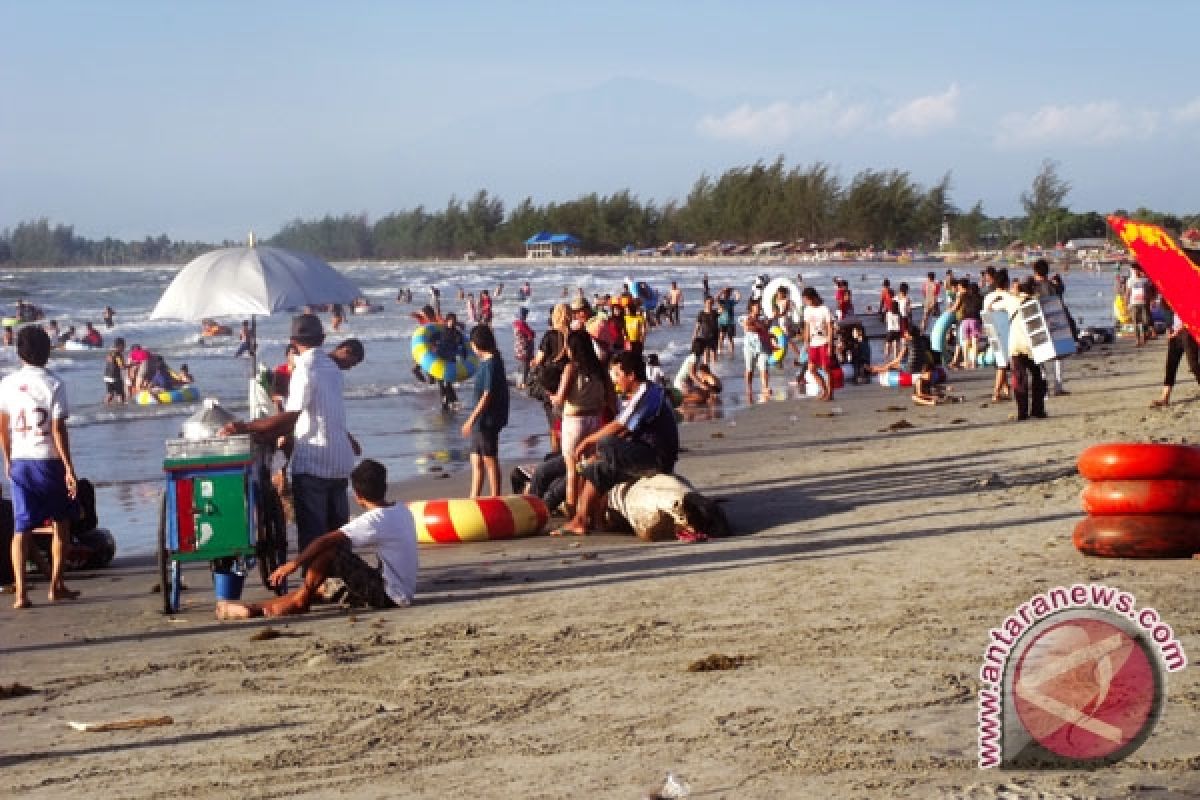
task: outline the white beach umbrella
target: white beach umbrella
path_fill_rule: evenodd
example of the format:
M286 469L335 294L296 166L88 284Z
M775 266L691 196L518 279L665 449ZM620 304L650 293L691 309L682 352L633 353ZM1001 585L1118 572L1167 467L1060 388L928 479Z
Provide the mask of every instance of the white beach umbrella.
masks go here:
M314 256L274 247L252 246L220 249L198 257L185 266L168 287L151 313L151 319L175 319L199 321L205 318L227 316L248 317L314 305L337 303L349 304L360 295L359 289L329 264Z

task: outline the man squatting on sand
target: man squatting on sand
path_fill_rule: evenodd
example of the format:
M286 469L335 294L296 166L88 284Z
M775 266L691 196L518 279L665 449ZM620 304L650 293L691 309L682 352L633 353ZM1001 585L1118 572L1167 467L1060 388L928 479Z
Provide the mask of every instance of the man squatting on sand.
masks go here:
M319 589L328 577L339 577L346 585L346 599L350 604L382 609L409 606L415 593L418 569L418 552L414 519L406 505L386 503L387 475L384 465L366 458L351 473L351 488L356 501L364 510L363 514L314 540L294 559L283 564L269 576L270 585L277 586L302 566L306 571L302 586L286 595L262 604L248 604L230 601L217 601L216 612L217 619L242 619L261 616L281 616L307 613ZM373 548L378 556L381 569L373 569L352 551L360 548Z

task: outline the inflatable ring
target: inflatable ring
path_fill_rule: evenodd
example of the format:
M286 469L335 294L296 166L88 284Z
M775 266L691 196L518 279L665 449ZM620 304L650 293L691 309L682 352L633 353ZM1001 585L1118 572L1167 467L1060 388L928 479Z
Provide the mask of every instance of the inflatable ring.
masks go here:
M134 403L138 405L150 405L195 402L201 399L198 390L193 386L185 386L178 389L168 391L162 390L145 390L137 392L134 396Z
M536 534L544 527L549 517L547 507L541 499L531 495L513 495L470 499L442 499L412 502L407 505L413 515L417 533L417 541L423 543L457 543L508 539Z
M797 284L790 279L785 277L770 280L763 289L762 302L763 313L769 319L773 319L780 315L773 305L774 297L780 288L787 288L792 304L792 322L799 323L802 319L802 302L801 291Z
M879 384L886 387L910 387L913 383L913 373L902 371L890 370L887 372L879 374ZM934 384L946 382L947 377L947 373L944 367L937 366L933 368L932 377Z
M950 326L955 323L955 314L951 311L945 311L937 319L931 329L930 336L930 345L932 350L937 353L943 353Z
M782 366L788 351L788 338L786 330L778 325L772 325L769 329L769 333L774 343L774 347L768 356L769 363L774 366Z
M419 326L414 332L411 341L411 353L414 360L424 373L436 380L444 380L450 382L458 382L474 376L480 362L474 355L466 356L462 354L457 355L455 361L451 363L438 356L432 346L432 335L438 326L430 324Z
M1105 515L1124 514L1200 514L1200 481L1192 480L1160 479L1155 480L1094 481L1088 484L1081 493L1082 509L1089 514Z
M1117 558L1189 558L1200 550L1200 516L1175 514L1139 514L1089 516L1077 524L1072 534L1075 548L1086 555Z
M1083 477L1093 481L1178 479L1176 480L1200 480L1200 447L1182 445L1147 443L1105 443L1088 448L1078 457L1077 468Z

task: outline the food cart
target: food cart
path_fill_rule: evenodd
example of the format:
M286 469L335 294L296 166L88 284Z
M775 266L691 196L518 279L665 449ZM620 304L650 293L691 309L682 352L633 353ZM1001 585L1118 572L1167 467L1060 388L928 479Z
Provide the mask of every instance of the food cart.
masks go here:
M280 500L269 478L273 449L254 442L251 436L215 436L216 431L229 416L212 401L208 401L205 408L186 423L183 437L166 441L165 484L161 502L157 549L164 613L179 611L183 564L191 562L210 562L217 590L240 592L240 578L256 565L266 587L270 573L286 559L286 524Z

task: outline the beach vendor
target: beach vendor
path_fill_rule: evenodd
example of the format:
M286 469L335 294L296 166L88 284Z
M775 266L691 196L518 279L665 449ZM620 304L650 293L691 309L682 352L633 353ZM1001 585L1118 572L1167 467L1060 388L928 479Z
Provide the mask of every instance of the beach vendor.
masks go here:
M336 363L321 349L325 336L320 319L315 314L302 314L293 318L290 338L297 350L283 412L249 421L233 421L222 429L223 434L253 434L269 438L292 433L294 438L291 468L298 545L301 552L321 534L340 528L348 518L347 480L359 449L348 430L344 402L344 378Z
M573 455L584 481L573 517L553 534L585 535L591 530L603 530L608 492L617 485L658 473L671 473L678 457L679 441L674 411L664 389L647 381L644 360L634 352L622 351L613 356L610 372L616 391L627 400L616 418L580 441ZM594 449L595 457L584 460Z
M292 615L306 613L328 577L340 578L345 584L344 603L382 609L409 606L415 594L418 570L418 552L414 519L404 503L386 503L387 473L383 464L365 458L350 474L350 483L356 501L365 513L312 540L296 558L283 564L270 575L271 586L277 586L300 568L306 569L303 585L287 595L262 604L217 601L216 618L225 620ZM372 548L378 556L379 568L370 567L355 551Z

